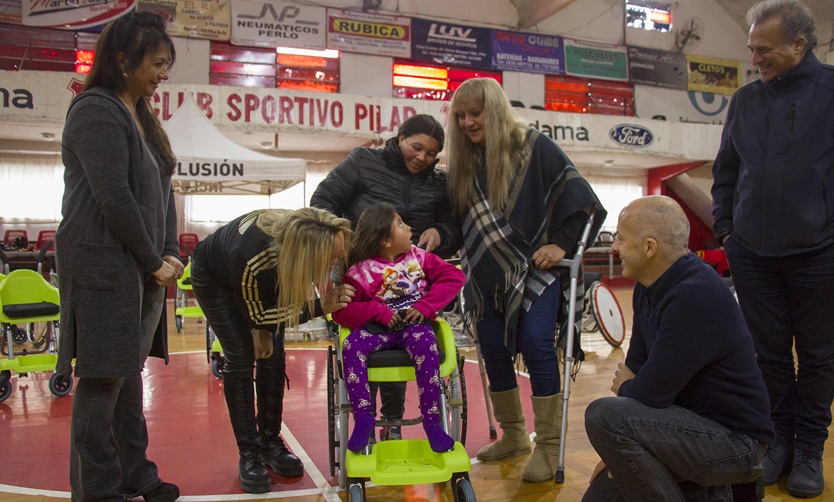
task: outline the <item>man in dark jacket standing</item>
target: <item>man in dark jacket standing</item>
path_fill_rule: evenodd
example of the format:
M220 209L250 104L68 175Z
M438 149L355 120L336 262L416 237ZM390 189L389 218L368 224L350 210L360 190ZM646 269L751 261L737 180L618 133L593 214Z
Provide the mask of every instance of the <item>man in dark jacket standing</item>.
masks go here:
M316 189L311 198L311 206L328 210L338 216L349 219L354 226L365 208L377 202L389 202L395 207L405 223L413 228L412 243L447 259L456 253L461 243L459 226L450 209L446 173L436 168L437 158L444 145L445 135L441 124L432 115L418 114L407 119L400 128L397 136L389 139L383 148L359 147L350 152L347 158L334 168ZM377 384L371 382L371 393L374 400L379 387L382 401L381 414L383 420L403 419L406 387L406 382L392 382ZM401 439L400 427L391 427L390 439Z
M760 80L742 87L731 100L720 148L713 167L714 235L724 244L742 310L753 336L759 364L769 392L772 417L776 425L777 441L765 457L765 484L775 484L780 476L789 472L787 491L795 497L815 497L823 492L822 454L832 416L831 406L834 395L834 337L830 333L834 318L834 192L834 137L834 68L820 63L811 51L816 46L815 25L810 9L795 0L766 0L751 7L747 17L751 25L748 41L752 64L760 70ZM795 371L794 344L799 370Z

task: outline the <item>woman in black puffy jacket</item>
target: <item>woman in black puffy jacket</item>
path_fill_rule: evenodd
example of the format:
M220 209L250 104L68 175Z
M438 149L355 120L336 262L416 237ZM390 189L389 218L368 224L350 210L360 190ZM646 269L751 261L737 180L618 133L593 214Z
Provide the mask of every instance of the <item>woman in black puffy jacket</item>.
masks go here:
M354 226L364 208L381 201L391 203L413 231L414 244L445 258L454 255L460 246L460 231L450 211L446 173L436 168L438 154L443 150L445 136L442 126L432 115L420 114L411 117L402 124L396 137L390 138L383 148L358 147L351 151L347 158L334 168L316 189L311 199L311 206L329 210L338 216L348 218Z

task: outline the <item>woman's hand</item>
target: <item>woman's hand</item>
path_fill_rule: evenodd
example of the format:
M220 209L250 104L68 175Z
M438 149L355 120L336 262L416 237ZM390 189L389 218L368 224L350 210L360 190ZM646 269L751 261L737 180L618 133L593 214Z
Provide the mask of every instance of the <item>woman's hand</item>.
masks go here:
M355 295L355 289L352 285L343 284L330 290L324 297L321 302L322 311L327 314L340 310L349 304Z
M255 359L267 359L272 356L274 347L273 334L267 330L256 329L252 331Z
M548 269L557 265L565 256L567 252L555 244L546 244L534 252L532 256L532 260L536 267L540 269Z
M166 287L175 283L178 276L175 268L171 264L164 260L161 267L152 273L155 278L158 285L162 287Z
M177 280L181 278L183 274L184 270L184 266L181 260L177 257L169 255L166 255L162 257L165 262L169 264L174 268L175 272L175 279Z
M426 251L431 252L435 249L440 246L441 242L441 238L439 232L434 228L429 228L422 233L418 241L417 246L419 247L423 247Z

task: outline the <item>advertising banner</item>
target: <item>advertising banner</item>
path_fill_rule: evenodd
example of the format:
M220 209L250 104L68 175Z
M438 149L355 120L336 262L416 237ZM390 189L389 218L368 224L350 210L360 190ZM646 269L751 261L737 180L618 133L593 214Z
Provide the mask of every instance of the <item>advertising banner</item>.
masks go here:
M230 22L230 0L142 0L139 5L139 10L155 12L167 20L166 30L169 35L225 41L229 41L231 33Z
M233 0L232 5L232 14L231 41L234 45L264 47L289 47L316 50L324 50L326 46L326 8L294 4L287 2L263 2L252 0Z
M21 24L21 15L22 9L21 0L0 0L0 22L12 24Z
M411 20L407 17L365 13L334 9L327 9L327 48L350 52L386 56L410 58L411 53Z
M688 90L693 91L710 92L731 95L740 88L741 62L730 60L713 58L688 54L687 58L688 68Z
M449 103L445 102L282 90L278 89L184 84L164 84L151 99L152 108L164 125L190 96L209 121L223 132L257 132L338 135L365 138L393 136L405 120L416 114L424 113L432 115L445 125L451 120ZM722 126L599 115L561 113L528 109L517 110L533 127L557 141L566 152L638 152L680 159L713 159L720 141ZM80 91L84 79L78 75L56 72L0 71L0 81L10 92L8 107L0 108L0 121L28 124L63 124L67 108L73 96ZM687 94L681 91L643 87L660 93Z
M535 73L564 74L564 54L560 37L540 34L492 30L492 69Z
M629 77L632 83L683 90L687 89L687 65L686 56L681 53L665 51L640 47L628 46Z
M412 18L413 39L412 50L412 59L448 66L472 67L485 69L491 67L491 29L440 22L416 18Z
M21 0L21 20L23 25L32 26L78 30L102 25L120 17L136 7L136 0L75 0L71 1Z
M617 45L596 43L580 41L563 37L566 73L570 75L602 79L628 81L628 71L626 47Z

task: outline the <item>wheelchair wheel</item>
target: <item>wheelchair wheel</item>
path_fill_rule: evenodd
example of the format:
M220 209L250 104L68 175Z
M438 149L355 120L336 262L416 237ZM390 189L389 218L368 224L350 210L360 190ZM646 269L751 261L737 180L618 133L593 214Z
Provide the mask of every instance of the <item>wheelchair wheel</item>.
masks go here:
M347 502L364 502L365 498L365 490L363 484L352 484L349 488L347 499Z
M335 360L336 354L332 346L328 346L327 363L327 407L328 429L328 451L330 471L330 477L335 476L336 460L335 452L337 447L336 440L336 413L337 407L335 401L335 389L336 381L334 377Z
M470 480L465 472L464 474L457 474L453 475L451 482L454 495L454 502L476 502L476 496Z
M0 372L0 402L4 401L10 396L12 389L12 385L10 381L11 373L8 369L4 371Z
M22 344L26 342L28 338L28 334L26 329L15 326L11 326L12 341L17 345Z
M339 391L336 397L336 401L338 405L337 435L338 439L338 459L339 471L338 475L340 488L345 488L347 481L346 461L349 426L348 424L350 415L348 411L349 403L346 408L342 406L342 400L347 401L346 385L343 379L338 379L338 386Z
M49 349L50 353L57 353L60 341L60 321L53 321L52 328L52 335L50 341L50 345Z
M182 332L183 322L183 317L178 315L176 316L175 317L175 321L176 329L178 334Z
M592 294L592 299L593 313L601 333L607 342L614 347L619 347L624 341L626 329L623 314L617 299L610 287L603 283L598 283L594 284L591 290Z
M211 362L211 370L213 375L217 378L222 379L223 377L223 370L225 361L222 355L217 354L213 354Z
M449 384L447 388L447 400L449 407L449 430L451 437L465 445L467 416L467 411L466 390L464 372L464 357L459 357L458 369L450 376Z
M49 389L54 395L59 397L66 396L71 390L73 386L73 378L58 373L54 373L50 378L49 383Z
M582 323L581 327L583 332L593 332L600 329L593 311L593 296L592 291L598 282L597 280L589 285L585 292L584 299L584 308L582 318Z

